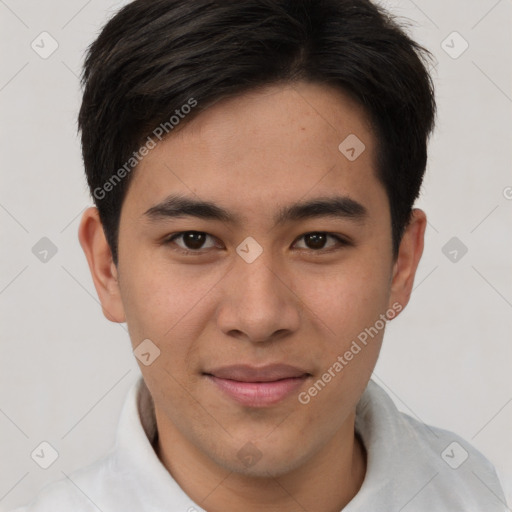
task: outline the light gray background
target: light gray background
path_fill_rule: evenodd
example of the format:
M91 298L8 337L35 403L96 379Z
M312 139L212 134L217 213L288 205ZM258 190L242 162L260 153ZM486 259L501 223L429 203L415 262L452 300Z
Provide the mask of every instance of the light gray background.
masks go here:
M122 3L103 1L28 1L0 0L2 64L0 68L1 154L0 226L2 238L0 288L1 332L0 382L0 510L8 510L31 499L43 485L101 457L113 443L119 413L128 387L140 375L124 325L110 324L102 315L86 262L76 236L81 211L92 203L87 192L75 128L80 99L79 75L85 48L92 42L101 26ZM374 377L390 394L400 409L426 422L456 432L479 448L495 465L507 484L508 501L512 504L512 283L511 62L512 54L512 0L404 1L384 2L393 13L411 19L410 34L433 52L438 62L433 70L439 107L438 124L430 146L429 162L420 205L429 217L425 252L418 272L412 299L405 312L389 324ZM29 455L43 440L53 444L60 456L47 471L38 467ZM30 46L43 30L49 32L60 47L44 60ZM470 44L467 50L455 60L440 45L455 30ZM57 246L58 253L44 264L32 252L32 247L45 235ZM469 250L455 264L443 254L442 247L455 235ZM460 51L460 41L451 37L445 43Z

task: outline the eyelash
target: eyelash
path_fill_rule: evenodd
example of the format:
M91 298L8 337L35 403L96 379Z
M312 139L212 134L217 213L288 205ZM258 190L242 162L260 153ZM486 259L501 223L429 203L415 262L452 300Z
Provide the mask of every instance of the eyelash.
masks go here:
M301 251L307 251L316 254L323 254L330 253L340 248L352 245L350 241L343 237L332 233L320 231L314 231L305 233L295 240L300 240L307 235L317 234L326 235L329 237L333 238L339 243L338 247L326 249L320 249L316 250L312 249L298 249ZM214 236L204 232L190 230L173 234L167 237L164 241L164 245L170 245L177 239L188 233L197 233L206 235L215 238ZM201 249L195 250L184 249L178 246L174 250L186 255L202 255L210 249L202 250Z

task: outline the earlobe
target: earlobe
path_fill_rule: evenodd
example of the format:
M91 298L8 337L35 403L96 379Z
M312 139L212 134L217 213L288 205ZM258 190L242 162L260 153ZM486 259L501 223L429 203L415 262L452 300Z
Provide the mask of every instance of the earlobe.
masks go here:
M421 209L412 209L411 218L405 230L401 241L397 258L393 267L393 273L391 286L390 304L397 302L401 304L403 309L407 305L412 291L416 271L423 252L424 244L424 236L426 225L426 215Z
M101 304L104 316L110 321L120 323L125 321L125 316L118 281L118 274L117 269L112 260L112 254L104 233L97 208L91 207L86 209L82 216L78 232L79 240L86 257L94 284Z

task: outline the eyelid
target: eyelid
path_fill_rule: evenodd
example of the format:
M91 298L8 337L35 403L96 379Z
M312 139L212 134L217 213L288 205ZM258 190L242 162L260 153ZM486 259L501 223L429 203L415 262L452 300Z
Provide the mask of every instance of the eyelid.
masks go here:
M306 248L300 248L300 250L307 251L314 254L317 253L319 254L331 252L337 248L341 246L346 246L351 245L351 242L344 236L333 233L322 231L309 231L299 236L294 243L294 244L299 240L303 239L306 235L313 234L322 234L328 237L333 238L337 241L338 245L330 248L322 249L315 250Z
M324 231L307 231L294 240L293 244L295 244L307 235L314 234L323 234L334 239L338 242L337 246L325 249L320 249L316 250L305 248L299 248L300 251L306 251L309 253L321 255L332 252L338 248L353 245L353 242L345 236L335 233ZM216 237L206 232L193 230L183 231L174 233L165 237L163 241L163 245L174 243L175 239L179 238L188 233L199 233L215 239ZM186 249L178 245L177 251L186 254L191 254L200 255L212 248L194 250L190 249Z
M175 239L179 238L188 233L196 233L203 234L211 238L215 238L214 236L206 232L199 231L193 230L186 230L188 231L183 231L172 234L165 237L163 241L164 245L168 244L175 243ZM183 248L178 245L177 252L196 254L201 254L205 252L205 249L201 249L195 250ZM211 249L210 247L206 250Z

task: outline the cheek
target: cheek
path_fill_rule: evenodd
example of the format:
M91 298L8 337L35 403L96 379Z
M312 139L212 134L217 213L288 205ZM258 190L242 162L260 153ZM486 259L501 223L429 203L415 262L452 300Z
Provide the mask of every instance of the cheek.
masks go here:
M314 313L314 317L321 321L328 334L339 340L348 341L358 335L360 331L371 325L386 311L389 297L389 271L377 259L375 263L365 262L362 256L345 265L341 265L328 271L321 269L316 272L310 272L296 280L297 294L302 298L308 309Z
M322 415L328 410L329 421L339 424L348 410L353 408L371 376L379 355L386 324L381 315L388 313L389 281L389 274L383 266L348 266L343 269L338 268L335 273L316 280L317 286L311 286L307 293L305 283L303 294L308 297L307 305L315 314L310 316L323 334L319 336L315 354L318 365L315 380L304 392L301 403L308 402L310 414L314 417Z
M165 262L158 262L153 258L153 264L137 264L135 259L131 265L133 272L126 268L121 285L121 292L131 339L134 346L147 338L153 340L162 351L163 356L172 345L173 366L177 366L176 361L182 359L187 351L191 350L190 342L198 338L208 315L205 309L208 305L208 295L223 276L219 269L200 272L198 266L182 266Z

